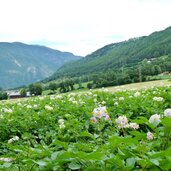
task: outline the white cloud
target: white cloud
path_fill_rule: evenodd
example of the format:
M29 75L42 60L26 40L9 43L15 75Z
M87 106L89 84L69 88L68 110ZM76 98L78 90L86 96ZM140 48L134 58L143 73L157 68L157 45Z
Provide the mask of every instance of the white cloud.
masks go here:
M171 1L167 0L14 0L0 0L0 20L1 24L0 29L0 41L19 41L27 43L31 43L42 44L65 51L69 51L79 55L86 55L107 44L139 36L147 35L155 31L164 29L171 25L170 13Z

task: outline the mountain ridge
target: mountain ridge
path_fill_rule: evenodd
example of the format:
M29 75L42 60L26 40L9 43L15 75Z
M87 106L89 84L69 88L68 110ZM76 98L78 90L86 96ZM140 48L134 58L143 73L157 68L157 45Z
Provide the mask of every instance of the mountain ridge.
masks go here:
M39 45L30 45L20 42L0 42L0 79L1 77L0 87L5 88L12 88L25 85L44 79L49 76L55 72L57 68L61 67L64 63L73 60L77 60L81 57L80 56L76 56L69 52L62 52L58 50L52 49L48 47Z
M103 47L88 55L86 57L74 62L70 62L65 64L57 70L54 75L48 79L57 79L63 77L74 77L85 76L83 75L99 72L104 72L110 69L116 69L133 66L146 59L156 58L161 56L170 54L171 52L171 27L169 27L165 29L165 30L153 32L148 36L144 36L136 38L132 38L128 40L117 43L112 43Z

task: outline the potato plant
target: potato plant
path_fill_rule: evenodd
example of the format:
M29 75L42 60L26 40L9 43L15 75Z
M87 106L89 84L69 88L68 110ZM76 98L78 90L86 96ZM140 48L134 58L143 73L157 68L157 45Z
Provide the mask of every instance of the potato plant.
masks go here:
M36 97L23 100L0 102L0 170L5 171L68 171L72 170L83 171L115 171L158 170L163 170L167 171L171 170L171 101L171 87L163 87L137 91L135 90L112 93L107 91L107 89L102 89L99 91L90 91L82 93L71 93Z

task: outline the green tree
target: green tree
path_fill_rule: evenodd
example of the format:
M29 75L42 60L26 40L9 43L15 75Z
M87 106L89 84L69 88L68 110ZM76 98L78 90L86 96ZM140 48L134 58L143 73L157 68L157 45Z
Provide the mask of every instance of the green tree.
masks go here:
M155 68L155 74L157 75L161 73L162 73L162 71L159 65L156 65Z
M73 79L69 79L68 84L69 82L70 89L71 91L74 90L74 83Z
M52 81L49 85L49 89L53 91L57 89L57 84L53 82Z
M59 91L62 93L68 92L67 91L66 86L64 81L61 81L59 84L59 89L60 87Z
M30 84L29 87L30 94L33 95L33 94L37 96L37 95L41 95L43 90L42 85L40 84Z
M30 84L29 87L30 94L33 95L34 94L35 96L35 89L33 84Z
M79 83L78 87L79 85L78 89L82 89L83 87L81 82L79 82Z
M93 83L90 83L90 81L87 85L88 90L89 89L92 89L93 87Z
M0 92L0 100L4 100L8 99L8 94L5 92Z
M40 84L35 84L35 95L41 95L43 91L42 85Z
M26 97L26 89L22 88L20 91L21 98L22 97Z

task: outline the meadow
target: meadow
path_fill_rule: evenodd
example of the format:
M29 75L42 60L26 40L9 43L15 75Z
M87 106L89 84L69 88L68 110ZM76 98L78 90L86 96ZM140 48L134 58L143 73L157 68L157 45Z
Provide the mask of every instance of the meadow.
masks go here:
M163 170L167 171L171 170L171 101L171 86L159 87L127 90L124 86L121 91L114 92L104 88L97 90L92 90L80 93L70 93L36 97L29 98L24 100L6 101L0 103L0 170L5 171L68 171L72 170L83 171L117 171L156 170L154 171Z

